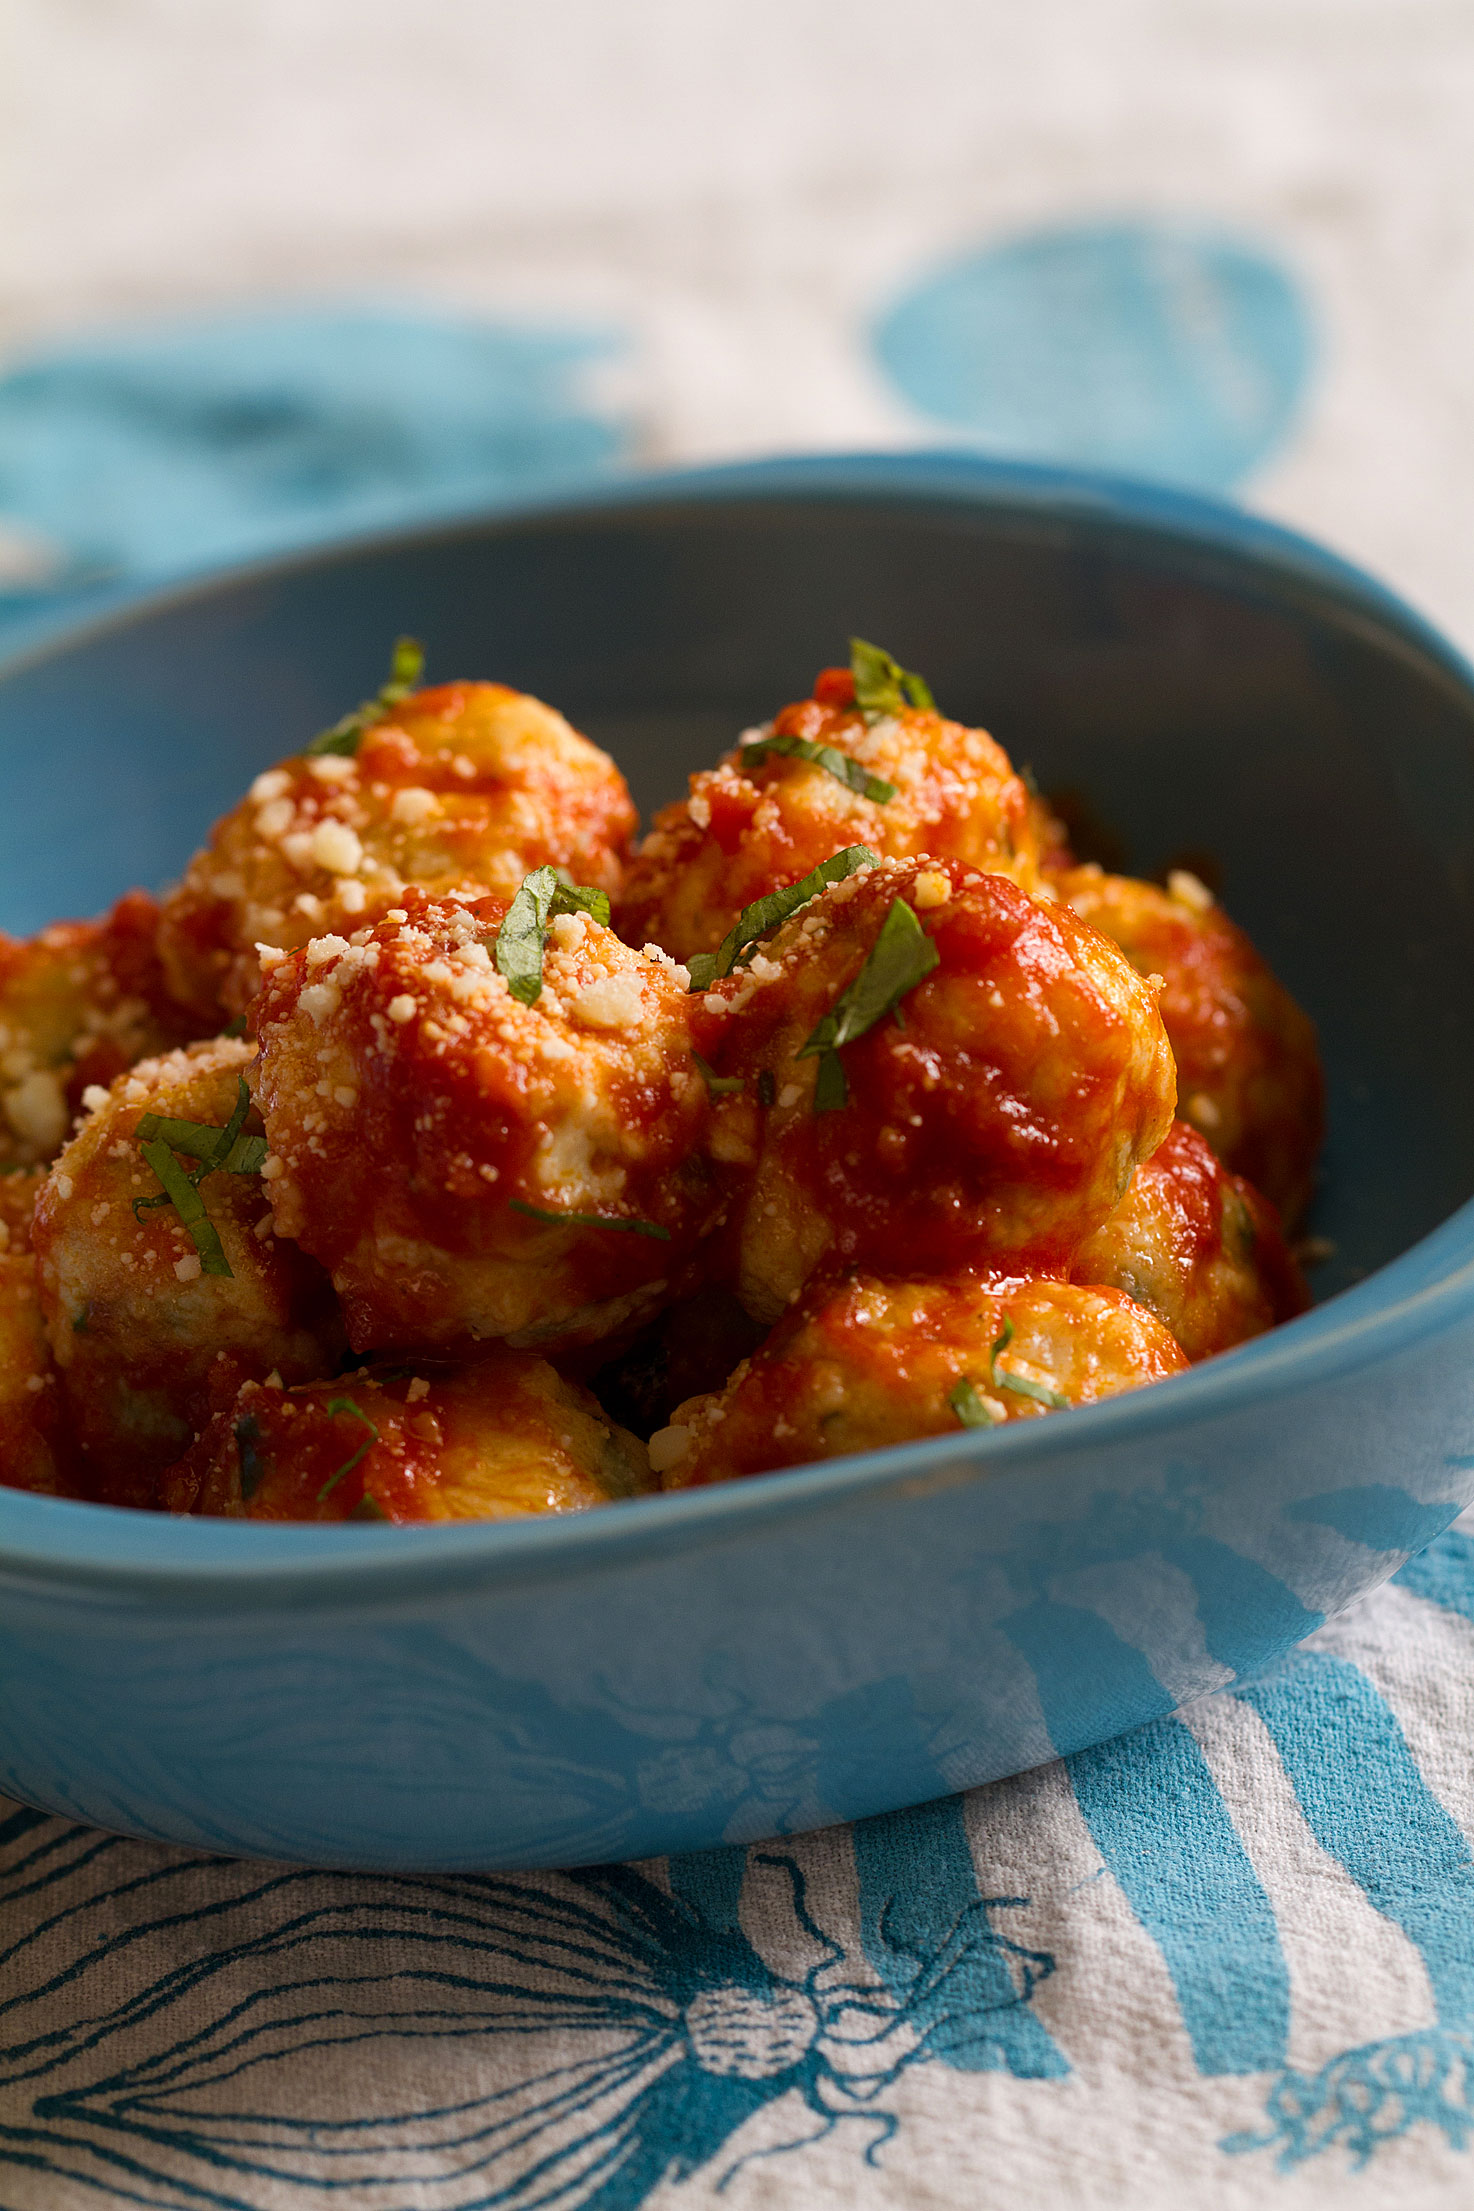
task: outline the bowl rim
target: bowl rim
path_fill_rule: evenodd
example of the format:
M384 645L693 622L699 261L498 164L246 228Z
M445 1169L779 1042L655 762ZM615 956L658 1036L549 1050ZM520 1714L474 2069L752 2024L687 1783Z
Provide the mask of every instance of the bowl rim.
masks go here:
M1474 1198L1365 1280L1270 1334L1151 1388L1040 1420L922 1440L699 1489L644 1496L578 1515L404 1526L239 1522L157 1514L0 1488L0 1579L11 1586L61 1585L124 1601L249 1606L276 1598L351 1605L415 1599L459 1586L560 1579L714 1542L730 1542L787 1521L999 1478L1045 1458L1071 1464L1172 1428L1182 1431L1361 1370L1474 1316ZM282 556L210 569L170 583L117 588L89 607L30 625L0 662L0 683L172 609L356 559L547 524L566 529L657 506L859 502L996 511L1113 528L1224 562L1278 593L1334 611L1474 704L1474 668L1427 620L1370 575L1305 536L1201 495L1119 476L953 452L810 454L630 476L513 505L459 511L406 528L349 532Z

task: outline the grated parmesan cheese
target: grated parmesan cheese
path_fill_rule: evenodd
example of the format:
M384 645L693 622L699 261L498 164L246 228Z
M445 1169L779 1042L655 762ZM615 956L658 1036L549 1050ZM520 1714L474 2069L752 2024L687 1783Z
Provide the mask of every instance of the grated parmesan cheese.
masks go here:
M440 802L436 795L424 787L406 786L396 792L389 809L391 820L399 824L414 826L421 824L440 811Z
M356 874L363 861L363 847L355 831L340 821L329 819L320 822L311 839L311 855L314 862L335 875L351 876Z
M1200 915L1211 911L1215 902L1212 894L1198 876L1186 869L1174 869L1168 873L1167 886L1169 897Z
M585 1026L605 1031L624 1029L638 1025L644 1016L643 993L638 973L627 972L600 977L586 985L571 1002L572 1015Z
M655 1432L649 1439L648 1450L651 1469L659 1476L677 1466L689 1453L692 1442L691 1430L686 1425L672 1424Z
M328 981L307 986L300 994L299 1005L318 1026L327 1018L338 1011L341 1003L341 994L335 983Z

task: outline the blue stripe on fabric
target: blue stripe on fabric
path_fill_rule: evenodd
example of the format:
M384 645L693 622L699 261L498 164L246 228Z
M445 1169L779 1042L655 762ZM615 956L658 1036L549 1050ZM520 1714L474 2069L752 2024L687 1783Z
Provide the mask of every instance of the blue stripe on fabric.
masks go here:
M1455 1530L1448 1530L1419 1555L1412 1558L1392 1579L1416 1595L1474 1622L1474 1537Z
M1269 1680L1234 1691L1259 1714L1275 1742L1308 1823L1324 1849L1344 1866L1380 1913L1402 1929L1423 1955L1442 2024L1461 2028L1474 2020L1474 1860L1458 1826L1424 1782L1394 1714L1369 1680L1353 1665L1328 1653L1294 1653Z
M1051 1742L1060 1754L1174 1711L1176 1701L1157 1679L1141 1651L1123 1641L1101 1616L1086 1609L1040 1599L1007 1617L999 1625L1034 1671L1041 1707Z
M1259 1670L1270 1656L1304 1639L1323 1623L1324 1614L1307 1610L1286 1584L1254 1560L1210 1537L1187 1536L1160 1545L1162 1557L1186 1575L1193 1585L1206 1648L1214 1659L1238 1676Z
M1369 1484L1304 1498L1283 1508L1287 1519L1324 1526L1371 1549L1388 1552L1420 1550L1446 1529L1461 1507L1456 1500L1426 1502L1399 1488L1382 1484Z
M960 1799L952 1797L857 1822L851 1832L859 1886L862 1947L880 1980L904 2002L913 2001L915 2025L928 2033L927 2052L959 2070L1004 2070L1023 2078L1061 2078L1069 2065L1020 1993L1016 1971L980 1897ZM965 1955L940 1985L939 1964L965 1946ZM936 1996L928 2001L923 1987L929 1975L939 1980Z
M747 1850L737 1845L700 1852L674 1855L667 1860L668 1877L673 1895L692 1909L707 1929L727 1933L740 1933L740 1904L747 1863Z
M1066 1762L1079 1806L1110 1872L1167 1963L1198 2068L1203 2074L1244 2074L1278 2067L1284 2061L1289 2021L1289 1979L1272 1910L1195 1738L1179 1719L1162 1719L1111 1742L1074 1754Z
M1168 1964L1199 2069L1206 2073L1251 2072L1282 2064L1288 2027L1289 1981L1272 1912L1194 1737L1172 1715L1174 1701L1152 1673L1144 1656L1091 1611L1042 1601L1019 1611L1001 1625L1033 1667L1050 1739L1063 1751L1104 1729L1112 1715L1130 1735L1066 1757L1078 1803L1109 1869Z

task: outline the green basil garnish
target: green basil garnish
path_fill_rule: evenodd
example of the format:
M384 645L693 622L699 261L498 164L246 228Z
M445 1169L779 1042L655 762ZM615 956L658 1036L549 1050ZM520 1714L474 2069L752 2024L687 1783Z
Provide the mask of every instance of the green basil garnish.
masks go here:
M828 1050L820 1054L812 1105L814 1113L841 1109L848 1104L849 1096L848 1083L843 1064L836 1051Z
M798 758L818 765L856 794L878 804L886 804L897 795L897 786L870 773L861 762L833 747L786 735L761 738L741 748L739 766L750 761L755 765L770 755Z
M879 865L879 856L862 844L844 848L796 883L764 896L744 909L716 953L696 954L686 961L692 992L705 991L713 981L724 978L758 943L778 930L789 918L825 888L856 873L862 868Z
M261 1441L263 1432L254 1415L247 1414L234 1424L233 1433L238 1453L242 1499L249 1500L258 1487L266 1470L264 1458L256 1447Z
M804 1042L794 1057L822 1055L820 1073L823 1098L816 1087L815 1111L829 1110L846 1101L838 1092L844 1080L842 1068L825 1074L825 1059L833 1059L843 1046L859 1038L899 1004L899 1000L938 965L940 956L932 939L925 934L913 909L900 898L894 900L865 964Z
M745 1087L744 1077L720 1077L701 1054L693 1052L693 1061L705 1082L709 1095L713 1096L740 1093Z
M148 1113L140 1117L135 1134L144 1158L162 1187L158 1195L133 1200L134 1217L171 1203L191 1236L205 1273L233 1279L233 1272L197 1187L211 1173L259 1174L268 1152L267 1139L241 1133L252 1102L243 1075L238 1075L237 1099L228 1123L223 1127ZM198 1162L192 1174L179 1167L175 1154L182 1153Z
M399 637L394 644L389 678L374 698L364 702L334 725L318 734L305 748L306 757L332 755L351 758L356 756L363 735L371 727L387 718L394 708L417 689L423 670L425 656L423 647L412 637Z
M1068 1409L1070 1400L1057 1390L1023 1376L999 1371L997 1364L998 1355L1013 1341L1014 1331L1011 1317L1005 1316L1001 1332L992 1344L990 1352L990 1376L994 1390L1005 1389L1053 1409Z
M218 1232L208 1214L194 1181L179 1164L169 1144L160 1139L140 1144L142 1156L162 1186L164 1198L153 1203L171 1202L200 1259L203 1274L232 1279L233 1271L225 1254ZM135 1201L135 1216L149 1201Z
M664 1227L642 1219L594 1215L575 1211L539 1207L515 1198L507 1201L509 1209L546 1224L562 1226L568 1225L635 1233L657 1240L670 1241L672 1233Z
M342 1479L357 1467L374 1443L379 1440L380 1431L351 1397L339 1397L329 1400L326 1410L329 1417L347 1414L359 1421L369 1433L358 1448L327 1480L317 1494L317 1502L323 1502Z
M904 669L888 652L860 638L852 637L850 666L854 681L856 703L868 721L901 714L908 706L919 709L934 709L935 702L929 687L920 675Z
M970 1377L963 1376L948 1396L948 1405L964 1428L997 1425L997 1416L990 1411L976 1385Z
M997 1364L998 1357L1012 1341L1015 1333L1011 1317L1005 1315L1001 1331L990 1346L988 1373L992 1391L1007 1390L1053 1409L1069 1409L1069 1400L1057 1390L1023 1376L1000 1370ZM971 1377L963 1376L948 1397L949 1406L963 1426L971 1427L997 1424L998 1417L991 1412Z
M250 1109L250 1096L243 1075L238 1075L237 1100L225 1127L165 1117L150 1113L141 1116L135 1133L142 1142L162 1138L175 1152L181 1152L201 1163L197 1180L212 1172L225 1171L241 1174L259 1174L269 1149L265 1136L243 1136L241 1130Z
M554 914L583 912L607 928L611 914L609 898L603 891L566 882L555 867L547 864L525 876L497 932L494 951L495 963L513 996L530 1008L542 994L542 971L549 923Z

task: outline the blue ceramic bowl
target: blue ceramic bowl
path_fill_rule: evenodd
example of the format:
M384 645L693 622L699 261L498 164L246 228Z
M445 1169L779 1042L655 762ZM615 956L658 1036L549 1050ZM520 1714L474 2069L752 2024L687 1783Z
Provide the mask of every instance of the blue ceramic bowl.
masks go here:
M3 923L24 928L168 876L250 775L373 687L396 630L428 640L431 675L492 674L554 700L620 758L647 807L864 633L924 670L952 713L988 724L1045 785L1085 791L1141 871L1209 847L1231 904L1321 1024L1332 1091L1322 1228L1339 1247L1320 1308L1269 1338L1142 1394L1066 1414L559 1521L421 1528L261 1526L166 1519L0 1491L0 1792L107 1827L227 1852L350 1867L489 1868L631 1857L789 1831L923 1800L1094 1743L1258 1667L1392 1571L1474 1495L1474 1033L1474 679L1447 646L1373 584L1306 543L1225 509L1097 479L938 458L793 462L634 485L581 505L347 546L122 607L11 664L0 681Z

